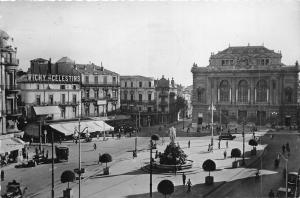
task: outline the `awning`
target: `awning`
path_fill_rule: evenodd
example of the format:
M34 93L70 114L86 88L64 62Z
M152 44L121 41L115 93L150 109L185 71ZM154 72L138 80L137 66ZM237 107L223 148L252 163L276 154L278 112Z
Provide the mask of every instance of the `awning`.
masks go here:
M33 107L36 114L37 115L47 115L56 114L60 114L60 112L61 112L59 107L57 106L40 106L38 107Z
M24 146L26 143L20 139L16 138L9 138L5 139L1 139L0 142L0 149L1 147L0 151L1 155L3 153L10 152L16 150L20 150L25 147Z
M81 121L80 124L80 130L82 130L87 127L89 127L82 133L86 133L87 131L90 133L96 132L98 131L102 132L103 131L110 131L114 130L114 128L102 121ZM59 123L48 125L52 128L62 133L66 136L73 135L76 128L77 131L78 129L78 122L68 122L66 123Z

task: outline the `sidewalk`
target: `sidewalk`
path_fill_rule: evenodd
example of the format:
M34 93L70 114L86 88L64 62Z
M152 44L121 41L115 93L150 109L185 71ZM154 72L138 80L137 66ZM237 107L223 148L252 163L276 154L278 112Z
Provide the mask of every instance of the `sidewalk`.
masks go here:
M225 182L238 178L240 174L245 168L242 167L233 169L231 167L234 160L233 158L228 157L224 160L223 153L225 149L225 141L221 141L221 149L216 149L212 152L207 152L208 145L210 142L210 137L206 137L198 138L177 138L176 142L178 142L188 156L189 159L194 161L193 168L189 170L186 170L187 179L190 178L193 185L191 193L187 194L184 186L182 186L181 174L173 175L175 174L153 174L153 197L164 197L160 193L156 192L157 186L160 181L164 179L169 179L175 184L175 191L172 195L172 197L202 197L208 194ZM104 176L101 174L102 170L90 174L89 178L83 181L81 186L81 197L142 197L149 196L149 173L142 171L141 169L149 160L149 150L145 150L138 153L138 157L134 159L125 154L116 162L108 164L110 167L110 175ZM211 159L215 161L218 170L210 173L214 178L215 183L211 186L207 186L204 184L205 178L209 173L202 171L202 163L207 159ZM229 147L227 150L227 156L230 156L230 152L232 148L240 148L242 151L242 142L237 139L242 138L238 136L236 141L229 141ZM257 159L262 153L266 145L259 145L257 148L258 154L255 158L249 158L246 154L246 163L248 164ZM246 135L245 151L248 152L253 148L248 145L248 141L251 137L250 133ZM61 185L55 190L56 194L62 196L62 190L66 188L66 185ZM73 184L74 197L78 197L78 184ZM163 145L158 145L158 152L163 152L167 144L167 142ZM189 139L191 140L191 148L187 148L187 143ZM217 141L215 136L215 145L217 145Z

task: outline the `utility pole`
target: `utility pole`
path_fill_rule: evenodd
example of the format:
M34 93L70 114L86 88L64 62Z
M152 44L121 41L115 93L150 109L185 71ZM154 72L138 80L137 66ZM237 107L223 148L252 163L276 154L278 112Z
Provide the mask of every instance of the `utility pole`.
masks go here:
M54 133L52 128L51 133L52 138L51 136L52 142L52 186L51 193L51 197L54 198Z
M245 134L244 130L245 122L245 117L243 120L243 129L242 133L243 139L243 154L242 165L245 165Z

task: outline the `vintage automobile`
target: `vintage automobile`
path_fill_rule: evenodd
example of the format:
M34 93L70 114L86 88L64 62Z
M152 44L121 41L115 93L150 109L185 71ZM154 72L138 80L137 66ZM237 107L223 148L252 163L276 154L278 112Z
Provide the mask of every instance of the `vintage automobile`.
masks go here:
M14 180L12 182L8 182L6 190L6 194L2 197L7 198L22 198L24 196L25 192L27 189L27 187L26 187L22 189L20 188L22 188L20 184L21 183L19 183Z
M289 172L288 175L288 184L289 186L293 186L293 187L297 185L299 185L299 176L297 172Z
M232 140L236 138L237 137L232 135L229 133L225 134L221 134L219 137L219 140Z
M56 161L60 162L63 161L68 161L69 152L69 148L67 147L57 147L56 145L55 149L56 157Z

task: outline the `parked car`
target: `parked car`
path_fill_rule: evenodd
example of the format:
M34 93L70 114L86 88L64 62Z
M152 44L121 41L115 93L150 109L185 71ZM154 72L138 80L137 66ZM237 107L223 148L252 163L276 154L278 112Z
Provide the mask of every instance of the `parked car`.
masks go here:
M232 140L236 138L237 137L232 135L228 133L226 134L222 134L219 136L219 140Z
M277 191L277 194L278 198L286 198L286 188L284 187L279 187ZM288 188L287 190L288 194L287 192L288 197L291 197L292 194L290 193L292 192L291 189L292 188Z
M299 185L299 176L297 172L289 172L288 175L288 185L290 186L294 186Z

